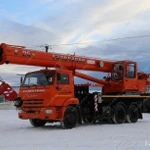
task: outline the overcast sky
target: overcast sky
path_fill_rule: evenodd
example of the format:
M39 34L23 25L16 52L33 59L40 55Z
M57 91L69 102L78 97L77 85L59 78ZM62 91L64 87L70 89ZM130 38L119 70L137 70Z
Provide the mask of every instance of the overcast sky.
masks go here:
M55 45L88 42L90 43L71 45L73 46L52 46L51 51L56 52L68 53L73 54L75 51L77 55L89 57L94 57L102 59L117 60L133 60L138 62L140 71L150 72L150 36L141 38L114 40L106 41L110 39L134 36L146 35L150 35L150 0L19 0L0 0L0 43L4 42L9 44L24 45L28 47L33 47L33 49L39 49L39 46L44 44ZM0 71L2 78L12 85L17 85L20 78L15 75L19 73L24 73L36 69L31 67L11 65L2 65ZM98 41L96 42L90 42L91 41Z

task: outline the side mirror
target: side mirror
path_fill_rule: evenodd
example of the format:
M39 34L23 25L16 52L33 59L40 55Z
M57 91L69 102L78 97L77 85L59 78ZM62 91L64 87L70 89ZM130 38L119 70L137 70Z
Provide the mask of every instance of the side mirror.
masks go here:
M57 81L60 81L61 79L61 74L59 73L57 73Z
M59 85L61 81L61 74L59 73L57 73L57 85L56 89L59 90L58 84Z
M23 77L20 77L20 86L23 82Z

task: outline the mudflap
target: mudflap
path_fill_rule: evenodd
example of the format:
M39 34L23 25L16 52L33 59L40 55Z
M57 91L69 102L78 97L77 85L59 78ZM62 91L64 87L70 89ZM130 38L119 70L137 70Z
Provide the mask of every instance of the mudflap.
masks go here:
M143 117L141 109L139 109L139 119L143 119Z
M17 95L17 93L10 85L3 81L0 81L0 95L3 95L6 100L10 101L14 101L16 99Z

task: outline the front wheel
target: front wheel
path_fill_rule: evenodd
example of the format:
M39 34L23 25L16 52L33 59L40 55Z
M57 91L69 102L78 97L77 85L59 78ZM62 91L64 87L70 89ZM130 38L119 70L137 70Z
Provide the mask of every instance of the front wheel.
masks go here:
M70 129L76 126L77 123L79 118L78 112L76 108L72 106L68 106L65 111L64 116L64 120L62 122L62 126L65 128Z
M46 121L38 119L29 119L30 122L33 127L40 127L45 125L46 123Z

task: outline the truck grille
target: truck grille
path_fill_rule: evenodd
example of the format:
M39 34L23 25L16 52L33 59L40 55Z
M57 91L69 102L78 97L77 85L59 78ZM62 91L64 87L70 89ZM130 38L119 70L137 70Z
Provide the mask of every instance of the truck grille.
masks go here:
M23 100L23 106L21 107L26 107L31 108L32 107L33 108L37 108L45 106L44 105L44 100L42 99L33 99L31 100Z

